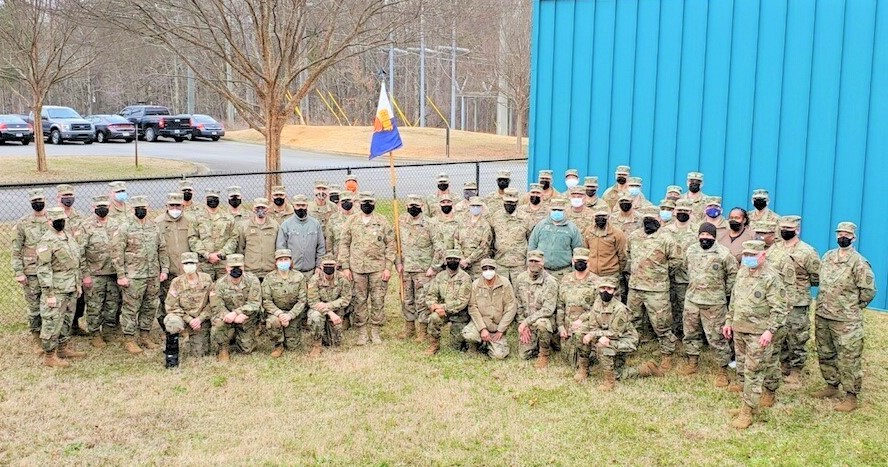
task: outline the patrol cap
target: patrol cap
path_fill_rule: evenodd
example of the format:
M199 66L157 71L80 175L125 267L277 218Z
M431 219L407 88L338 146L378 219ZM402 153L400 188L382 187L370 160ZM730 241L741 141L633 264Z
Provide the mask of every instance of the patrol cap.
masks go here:
M37 188L29 190L28 191L28 196L30 201L45 199L45 193L43 189L41 188Z
M292 197L292 203L295 204L307 204L308 202L308 198L303 194L297 194Z
M472 196L469 200L469 205L472 206L483 206L484 204L481 198L476 196Z
M628 186L641 186L642 184L642 178L640 177L628 177L627 182Z
M93 203L97 206L108 206L110 205L110 201L108 196L104 195L100 195L92 198Z
M330 184L329 189L330 194L340 194L342 190L341 186L337 185L331 185Z
M486 258L481 261L480 265L482 269L487 267L491 267L495 269L497 268L497 264L494 259L488 258Z
M375 202L375 196L373 192L368 191L364 191L359 193L359 200L362 202Z
M609 277L603 276L599 278L598 285L599 288L603 287L607 287L616 289L618 286L616 279Z
M110 188L111 192L115 192L126 191L126 183L121 181L113 181L108 184Z
M539 250L533 250L528 252L527 257L528 260L533 260L544 261L545 255L543 251Z
M853 234L851 235L856 235L857 226L853 222L844 221L839 223L836 229L836 232L845 232Z
M442 172L437 175L436 181L440 183L449 183L450 179L447 173L443 172Z
M260 197L258 198L254 198L253 202L253 206L254 208L259 207L263 207L268 208L269 202L267 198Z
M572 258L575 260L589 260L590 250L586 248L579 247L573 249L573 254Z
M704 203L705 206L716 206L721 207L721 197L715 196L712 196L705 198Z
M321 264L324 265L336 265L337 263L335 256L331 254L325 254L321 259Z
M541 180L546 179L548 180L552 180L553 172L554 171L547 169L543 169L545 170L540 170L539 173L538 178Z
M461 259L462 257L460 250L456 249L450 249L445 251L445 259L454 258Z
M761 233L773 233L776 231L777 223L772 221L766 221L757 221L752 223L752 228L754 232Z
M676 211L688 212L692 211L693 204L690 200L686 199L680 199L675 202L675 207Z
M578 186L573 187L569 189L569 194L571 195L578 194L584 196L585 196L585 190L583 186Z
M356 176L353 174L348 174L345 179L346 183L348 181L355 181L356 183L357 179Z
M351 191L345 190L341 192L340 193L340 201L345 200L352 200L354 199L354 195Z
M315 189L329 189L329 185L327 181L323 180L316 180L314 185Z
M54 207L47 210L47 215L50 220L66 219L67 217L63 208L59 207Z
M565 171L565 178L571 176L573 176L579 178L578 171L577 169L569 169Z
M503 202L504 201L509 201L516 202L519 200L518 193L517 189L513 188L508 188L504 190Z
M182 193L168 193L167 198L166 205L172 205L176 204L181 205L184 203L184 197Z
M618 165L615 171L616 175L629 175L631 170L630 166L626 165Z
M541 193L542 191L542 186L538 183L531 183L529 186L529 192L532 193L536 192L537 193Z
M666 191L667 195L669 193L676 193L680 194L682 193L682 189L680 186L676 185L671 185L667 187Z
M769 194L768 190L762 189L755 189L752 195L752 199L769 199Z
M598 187L599 185L599 180L597 176L586 176L584 179L584 186L587 187Z
M133 196L130 201L130 207L148 207L148 200L147 196L140 195L138 196Z
M743 249L742 253L747 254L756 255L764 251L765 251L766 244L762 241L758 240L751 240L743 242Z
M227 255L226 262L226 266L231 267L239 266L244 267L244 256L241 254L231 254Z
M699 172L695 172L693 171L688 173L687 178L689 180L696 180L703 181L704 177L703 173Z
M439 195L438 200L439 204L442 202L446 201L452 203L454 199L454 198L451 194L447 193Z
M478 189L477 184L477 183L473 181L469 181L464 183L464 189L471 189L476 190Z
M610 211L607 205L603 205L596 208L593 213L594 216L602 216L600 215L608 216L610 215Z
M499 170L497 173L496 178L499 179L510 179L511 177L511 172L507 170Z
M563 210L567 209L568 203L567 199L559 198L555 198L550 201L549 207L553 210Z
M205 192L205 197L208 198L214 197L218 198L220 197L219 192L218 190L214 189L206 189Z
M63 196L67 195L70 196L74 196L75 194L73 185L67 184L61 184L56 187L58 195Z
M801 220L801 216L795 215L788 215L780 217L779 222L779 227L784 228L795 229L800 227Z
M285 186L277 185L278 186L273 186L271 192L272 195L281 195L286 196L286 188Z
M181 263L186 264L190 263L194 264L198 263L198 257L197 253L191 252L183 252L180 256Z
M651 206L646 206L639 210L643 218L648 218L655 219L659 220L660 218L659 210L655 207Z
M666 198L662 200L661 200L659 204L659 206L661 209L665 208L674 210L676 207L676 202L670 199Z
M274 259L276 260L281 258L284 257L292 258L292 253L290 249L277 249L274 253Z
M180 192L181 191L185 190L189 190L193 191L194 189L194 185L192 180L190 179L183 179L179 181Z
M633 199L633 197L627 192L625 192L619 195L618 202L623 201L630 201L630 203Z
M413 194L409 195L408 196L407 205L421 206L422 204L422 200L420 196Z
M231 197L238 196L238 197L242 196L241 190L241 186L230 186L226 189L229 197Z

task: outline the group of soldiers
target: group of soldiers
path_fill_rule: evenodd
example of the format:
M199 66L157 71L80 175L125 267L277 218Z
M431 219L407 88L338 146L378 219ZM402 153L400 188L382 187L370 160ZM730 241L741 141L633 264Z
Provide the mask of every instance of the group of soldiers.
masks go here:
M455 350L484 353L497 360L510 355L509 333L517 333L517 354L542 369L557 351L573 366L578 383L588 379L590 367L600 364L604 377L599 389L612 391L617 380L662 375L675 367L674 356L681 338L686 361L678 373L689 376L698 372L700 355L707 343L718 364L714 385L743 395L731 425L746 429L759 409L772 406L781 383L799 386L810 332L811 287L820 286L814 313L817 356L826 386L815 397L843 397L837 411L854 411L861 388L862 311L875 296L874 275L868 263L853 247L858 227L841 221L836 229L837 247L822 257L800 238L801 217L778 215L769 209L769 192L755 189L750 211L737 207L724 214L720 198L703 194L703 173L689 172L686 193L680 186L669 186L656 207L642 193L642 180L619 165L615 184L599 195L598 178L565 171L566 194L552 188L553 172L544 169L525 195L512 188L510 172L497 172L496 190L482 197L475 182L466 182L458 195L446 173L436 176L436 191L426 198L411 194L395 225L375 211L376 200L371 192L358 192L355 178L346 179L346 189L316 181L313 199L274 186L271 199L255 198L250 210L242 209L240 187L228 187L228 207L220 207L220 192L207 189L205 206L194 204L194 184L187 180L167 198L166 211L149 220L147 198L127 195L123 182L110 183L110 195L93 198L94 215L82 216L73 210L74 188L58 186L59 207L47 209L42 190L29 192L33 212L18 222L12 265L29 303L29 324L47 366L68 366L68 359L84 355L69 345L77 296L85 296L86 331L95 347L104 347L113 328L121 326L126 350L134 354L157 347L148 334L157 319L165 333L168 364L183 337L194 356L216 351L219 360L228 361L231 347L246 354L255 350L257 337L267 332L275 357L300 345L302 331L311 335L311 356L318 356L325 345L339 346L345 328L356 327L356 344L380 343L388 282L395 271L400 277L404 329L398 337L428 344L426 355L439 353L443 329L450 323L449 343ZM661 358L629 368L625 361L645 341L655 341ZM733 360L737 364L733 383L728 372Z

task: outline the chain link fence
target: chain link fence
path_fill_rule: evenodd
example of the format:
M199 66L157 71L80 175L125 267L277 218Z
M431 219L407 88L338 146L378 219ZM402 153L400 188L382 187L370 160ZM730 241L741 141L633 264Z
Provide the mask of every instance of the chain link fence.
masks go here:
M0 332L25 328L26 308L22 288L14 279L11 264L11 246L16 233L15 225L18 219L32 212L27 195L28 189L45 188L47 207L58 206L56 186L60 184L74 185L76 198L74 208L85 216L92 215L92 197L100 195L108 195L110 189L108 183L116 180L74 180L18 185L0 185L0 260L5 266L0 269ZM481 196L496 190L496 172L507 169L512 175L512 187L527 187L527 159L505 159L493 161L416 164L395 164L397 195L403 213L404 199L410 194L426 196L436 191L436 175L443 172L451 177L451 192L461 197L463 184L467 182L477 182ZM322 180L332 185L344 186L346 175L353 174L357 179L360 191L373 191L379 201L390 201L393 197L390 167L381 165L298 170L277 172L290 197L300 193L312 199L315 181ZM222 205L226 207L226 187L239 186L247 209L254 198L267 196L265 187L267 172L245 173L213 173L187 176L195 185L194 203L203 204L205 189L218 189L222 198ZM180 177L125 179L129 196L146 195L151 208L159 213L163 209L167 193L178 192ZM380 213L391 216L390 203L380 203Z

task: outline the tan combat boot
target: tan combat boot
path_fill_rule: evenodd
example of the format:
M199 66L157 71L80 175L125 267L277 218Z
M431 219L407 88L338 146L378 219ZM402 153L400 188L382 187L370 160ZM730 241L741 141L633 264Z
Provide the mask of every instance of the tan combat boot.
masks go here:
M405 325L403 330L395 337L400 340L408 340L416 335L416 330L417 326L415 321L405 321Z
M270 355L273 358L280 358L284 352L284 346L280 344L274 346L274 348Z
M661 368L658 367L655 362L651 361L647 361L638 367L638 373L639 377L661 377L665 375Z
M720 367L717 372L715 380L715 386L720 388L728 386L729 382L727 368L725 367Z
M381 326L375 326L371 325L370 330L370 336L372 344L382 344L383 342L381 338Z
M440 342L439 338L431 336L429 338L429 347L425 351L425 355L432 356L436 354L440 349Z
M143 351L136 342L134 336L126 336L126 341L125 339L124 346L125 350L131 354L136 355L143 353Z
M812 397L817 398L829 398L837 396L839 393L837 386L828 385L820 390L812 394Z
M681 370L679 372L680 375L687 376L695 374L698 372L698 363L699 357L695 355L688 356L688 362L686 366Z
M223 345L225 346L221 346L217 355L217 361L222 362L228 362L230 361L230 357L229 346L227 345Z
M607 391L605 392L613 391L615 387L616 376L614 371L613 370L609 371L605 371L604 375L604 379L598 387L598 391Z
M140 331L140 340L139 342L142 347L149 350L155 350L159 348L159 346L153 342L150 338L150 331Z
M322 352L322 346L320 340L316 340L312 342L312 347L309 353L309 358L316 358L320 356Z
M426 324L424 323L417 322L415 326L416 330L416 334L414 342L418 343L422 343L426 341L427 337Z
M776 395L775 391L769 390L764 388L762 395L760 399L760 407L768 408L773 407L776 401Z
M550 350L547 348L541 348L537 358L534 365L534 368L539 369L543 369L547 367L549 363L549 356Z
M672 369L673 365L672 355L661 355L661 361L658 368L664 372L668 372Z
M753 420L753 415L752 408L744 403L740 409L737 415L731 423L731 426L737 429L746 429L752 424Z
M42 340L40 336L39 332L31 332L32 337L33 347L32 353L36 355L40 355L44 353Z
M57 356L60 358L82 358L86 356L85 352L76 351L70 343L70 341L65 341L67 342L60 343L57 352Z
M358 328L358 337L355 343L356 345L361 346L367 345L369 341L369 338L367 326L366 325Z
M101 333L96 331L92 336L90 342L93 347L99 349L105 348L107 345Z
M45 352L44 356L43 365L56 368L66 368L70 366L69 362L58 358L57 352L55 350L51 352Z
M578 360L578 366L576 372L574 376L574 380L579 383L585 382L588 378L589 362L589 358L579 357Z
M858 403L856 394L848 392L842 402L834 408L835 411L847 413L856 410L858 407Z

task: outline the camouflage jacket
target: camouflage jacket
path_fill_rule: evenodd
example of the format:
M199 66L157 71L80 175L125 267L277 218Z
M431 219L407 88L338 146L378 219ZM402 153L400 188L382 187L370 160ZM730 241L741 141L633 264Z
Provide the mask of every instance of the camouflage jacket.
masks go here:
M665 292L669 290L669 271L680 265L682 261L679 249L672 237L660 230L650 235L645 234L643 230L637 230L629 236L628 242L629 273L630 271L629 287L636 290Z
M193 215L183 212L177 220L172 218L166 212L156 217L155 221L166 243L169 265L170 275L177 276L184 274L181 268L181 254L187 252L191 251L189 244L189 229L194 221Z
M116 223L112 220L108 219L103 222L99 222L99 217L94 217L87 222L84 226L83 244L84 248L83 261L83 276L94 276L115 275L115 270L112 263L112 252L114 248L112 241L113 235L117 228Z
M530 230L525 219L516 213L510 216L501 209L490 216L493 233L493 240L494 258L499 266L510 267L521 267L525 265Z
M400 222L401 258L397 258L396 263L403 264L404 272L425 272L431 267L435 267L439 272L441 264L433 264L434 250L433 233L435 229L435 221L420 214L416 219L405 213L400 216Z
M307 283L305 275L296 270L290 270L285 278L276 271L266 275L261 285L262 305L266 314L273 316L278 316L285 312L295 319L307 308Z
M322 229L326 229L327 224L332 216L337 213L338 207L336 204L329 201L325 202L324 205L320 205L314 200L313 200L308 203L308 211L310 216L316 219L321 223Z
M220 317L232 311L252 317L258 315L261 310L261 297L262 293L259 280L253 273L244 272L239 283L234 285L230 276L226 275L218 279L209 294L211 311L215 316Z
M775 243L766 249L766 257L768 262L778 273L783 280L785 296L788 308L787 313L792 308L793 304L797 299L796 295L797 291L795 284L796 280L794 264L787 251L777 247L778 243Z
M789 303L793 306L802 306L806 307L810 304L811 300L810 288L819 286L820 281L819 277L821 266L820 258L814 248L802 241L801 241L790 247L784 242L777 243L774 247L784 250L792 261L796 276L794 300Z
M472 291L472 280L468 273L460 269L453 273L448 269L439 273L427 284L425 296L426 304L429 308L436 304L440 304L444 306L446 314L451 319L460 319L467 322L468 318L467 308Z
M482 259L490 257L491 250L493 242L493 231L488 221L484 217L479 217L475 223L471 222L470 216L466 215L460 223L460 227L456 234L456 241L462 253L464 260L468 262L470 267Z
M538 319L554 319L555 315L558 296L558 282L552 275L543 270L536 279L532 279L528 271L524 271L516 277L514 287L517 309L517 319L522 323L528 326L533 325Z
M608 348L615 352L628 353L636 350L639 338L636 330L631 321L631 313L628 308L618 300L613 299L606 304L598 298L593 304L590 311L586 312L579 318L582 323L576 334L583 336L591 335L592 339L590 345L594 346L600 337L607 337L611 342Z
M679 226L676 222L662 228L666 234L671 236L678 250L678 254L680 258L684 258L686 252L690 246L699 243L697 229L699 228L689 222L685 227ZM669 272L674 283L681 284L688 284L690 280L687 267L684 262L680 262Z
M789 308L787 304L783 277L767 262L755 270L745 267L740 268L737 274L730 301L726 324L733 327L734 332L760 334L770 330L773 335L784 324Z
M388 220L380 214L374 213L370 216L368 224L363 222L363 215L355 215L350 217L342 227L343 234L337 261L342 269L362 274L380 272L391 267L395 264L396 248L395 240L392 228Z
M640 230L643 232L642 225L643 218L635 211L632 211L631 215L623 215L626 214L619 210L611 214L608 221L608 224L617 227L629 238L633 232Z
M81 293L81 247L71 235L63 232L61 236L54 230L48 230L41 238L36 249L37 259L37 278L45 297L51 297L55 293Z
M754 222L763 221L771 222L775 223L779 223L780 216L769 208L767 207L761 211L753 207L747 211L750 223Z
M468 307L468 313L472 322L479 330L486 329L490 332L506 332L516 316L517 306L513 287L506 278L498 274L494 279L493 285L489 286L483 278L476 279L469 288ZM447 274L446 270L441 274Z
M538 224L548 217L548 209L542 206L536 210L532 210L529 205L523 205L518 207L517 212L519 216L525 219L529 231L532 231L536 226Z
M140 279L157 277L160 273L169 273L169 257L166 250L166 243L157 225L146 218L143 223L134 219L130 221L119 225L111 240L114 245L112 252L112 262L116 274L118 278Z
M622 187L626 187L621 190L621 187L622 186L616 183L615 184L607 188L602 195L602 199L606 202L610 209L612 209L618 205L618 201L624 190L628 190L628 186L624 185Z
M237 237L234 220L220 209L214 215L206 211L192 223L189 230L188 239L190 250L197 253L204 262L210 254L220 252L226 255L235 254L237 247ZM224 261L214 265L218 269L224 267Z
M444 256L447 250L452 249L460 249L456 241L456 237L460 227L460 223L455 216L447 220L442 214L434 219L435 223L435 228L433 232L434 256L433 263L438 266L442 266L445 260Z
M279 207L273 204L270 204L267 212L267 216L275 220L280 224L287 220L290 216L294 215L294 211L291 204L289 202L285 202L283 206Z
M48 219L45 215L39 217L31 213L21 218L15 225L15 237L13 240L11 249L12 265L13 271L15 276L26 275L37 275L37 258L36 249L45 232L49 231L49 223Z
M66 222L65 231L73 236L76 241L83 247L85 244L85 224L89 222L90 219L84 216L72 207L66 210L67 219Z
M728 303L728 298L732 292L734 285L738 268L737 262L726 247L716 242L709 250L705 250L697 243L692 245L687 249L684 259L684 266L688 272L689 282L686 293L686 301L700 305L719 305Z
M342 227L349 218L355 215L354 211L347 215L340 211L331 216L326 225L324 234L325 236L325 241L326 253L334 255L335 258L339 253L339 247L342 236Z
M839 254L841 250L835 249L827 252L822 259L819 277L820 283L816 306L816 315L823 318L839 321L858 321L862 319L862 312L875 296L876 292L876 286L872 269L868 261L854 249L849 250L844 257Z
M691 202L691 214L692 220L699 222L704 218L705 200L710 196L699 190L698 194L691 197L692 193L690 192L686 192L682 194L680 199L685 199Z
M589 311L598 296L598 285L599 277L590 271L585 278L579 280L573 272L567 274L562 278L558 291L558 296L556 308L556 322L559 332L564 331L570 333L571 323L576 320L584 313Z
M330 279L325 278L322 273L316 273L308 280L307 295L308 304L313 309L317 309L317 305L321 303L325 303L331 307L334 312L341 316L346 309L350 305L353 295L353 284L342 276L340 272L334 272L334 276Z
M565 210L566 218L574 223L581 234L590 226L594 225L594 211L584 205L580 213L571 208Z
M197 272L197 282L192 284L185 275L178 276L171 281L164 305L166 313L182 317L186 324L193 318L199 318L202 322L210 319L211 310L209 296L213 286L213 281L209 274Z

